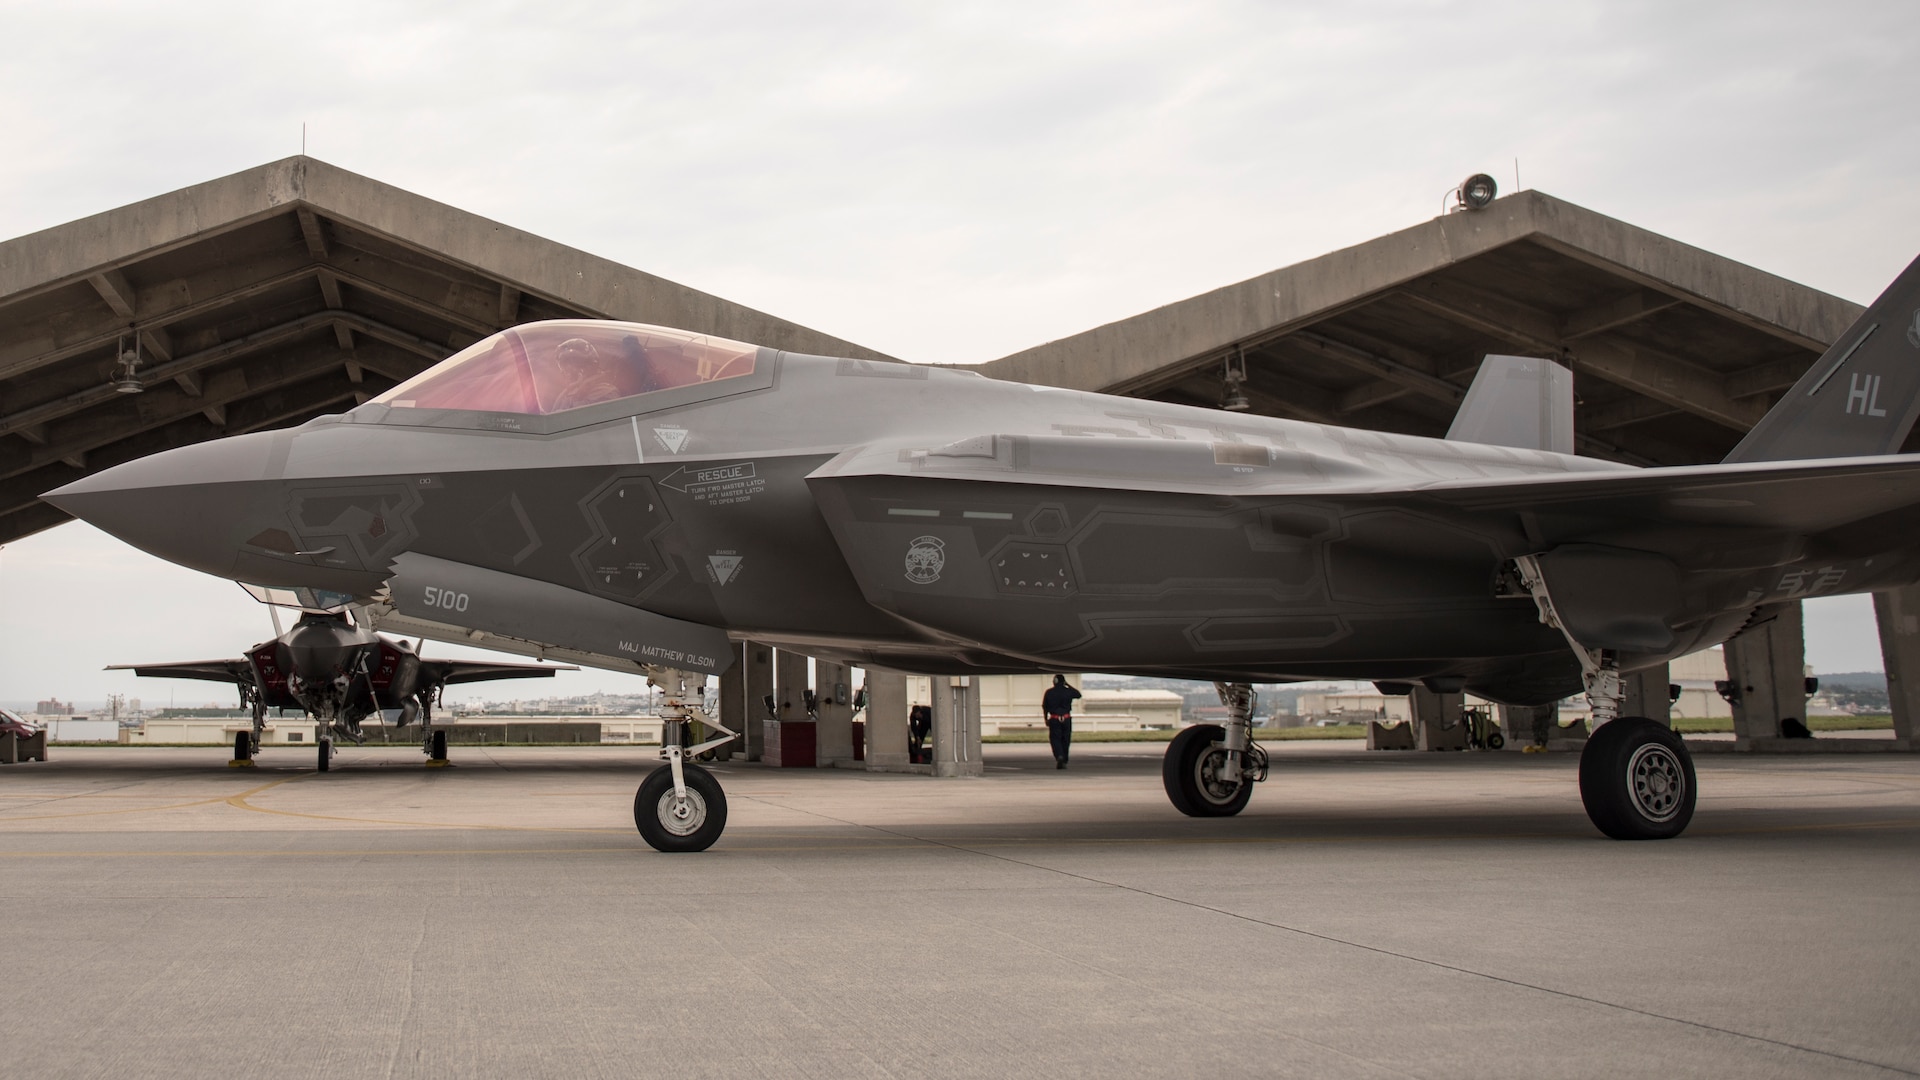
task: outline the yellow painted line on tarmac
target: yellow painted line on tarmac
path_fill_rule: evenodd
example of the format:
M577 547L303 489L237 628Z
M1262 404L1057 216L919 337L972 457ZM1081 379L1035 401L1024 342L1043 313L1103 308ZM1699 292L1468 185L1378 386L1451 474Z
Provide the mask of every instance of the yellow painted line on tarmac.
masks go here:
M14 822L143 813L185 808L226 802L232 804L249 796L290 781L298 777L284 777L229 796L215 796L176 803L148 806L129 807L107 810L79 811L55 814L23 815L4 814L0 818L0 822ZM90 797L85 795L63 796L63 800ZM112 796L126 798L139 798L134 795Z

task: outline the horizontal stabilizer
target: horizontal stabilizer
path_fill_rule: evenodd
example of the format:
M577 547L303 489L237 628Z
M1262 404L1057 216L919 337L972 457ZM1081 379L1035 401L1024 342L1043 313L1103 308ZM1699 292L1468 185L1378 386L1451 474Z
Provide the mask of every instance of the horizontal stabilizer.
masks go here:
M1446 436L1446 440L1572 454L1574 450L1574 391L1571 371L1547 359L1487 354Z
M243 658L236 659L153 664L109 665L103 670L132 670L138 677L157 677L190 679L219 682L251 684L254 680L250 662Z
M476 662L444 660L423 660L420 665L422 673L427 680L435 684L455 684L506 679L552 677L556 672L578 670L574 666L555 664L523 664Z

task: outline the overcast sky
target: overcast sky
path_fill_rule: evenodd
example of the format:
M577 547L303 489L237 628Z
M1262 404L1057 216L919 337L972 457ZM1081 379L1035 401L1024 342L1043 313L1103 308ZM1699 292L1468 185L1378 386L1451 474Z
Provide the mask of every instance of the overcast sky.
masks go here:
M1920 249L1919 5L1907 3L1129 3L801 3L134 5L0 1L0 238L12 237L299 152L304 121L309 153L345 168L916 362L980 362L1422 221L1469 172L1536 189L1859 302L1871 299ZM0 698L192 695L195 686L98 673L104 662L228 655L270 633L263 612L233 586L176 570L71 524L0 551ZM1826 672L1880 667L1867 606L1858 599L1810 608L1809 659ZM558 683L565 690L630 688L638 680L594 672Z

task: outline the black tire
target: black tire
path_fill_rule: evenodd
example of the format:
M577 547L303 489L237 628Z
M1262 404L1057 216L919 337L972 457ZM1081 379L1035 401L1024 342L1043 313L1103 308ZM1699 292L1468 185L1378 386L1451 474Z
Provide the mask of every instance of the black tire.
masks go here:
M1503 734L1497 731L1493 731L1488 734L1485 743L1487 749L1496 751L1504 748L1505 744L1505 739Z
M332 753L332 739L322 738L317 741L317 771L322 772L329 772Z
M1687 826L1695 809L1697 782L1694 766L1683 740L1665 726L1642 717L1623 717L1602 725L1587 741L1578 767L1582 802L1593 824L1611 838L1622 840L1666 839L1679 835Z
M1237 815L1249 803L1253 784L1245 780L1230 788L1214 779L1214 772L1225 753L1216 745L1225 735L1224 729L1217 725L1201 724L1186 728L1173 739L1163 760L1163 784L1174 807L1189 817L1222 817Z
M687 807L675 807L672 767L664 765L649 774L637 791L634 807L635 824L650 847L662 852L697 852L711 847L724 830L727 816L727 802L719 782L707 770L685 762L683 772L688 792Z
M253 756L252 735L247 731L239 731L235 736L233 751L233 759L237 761L250 761Z
M446 761L448 756L448 743L447 732L443 730L436 730L431 733L429 759L435 761Z

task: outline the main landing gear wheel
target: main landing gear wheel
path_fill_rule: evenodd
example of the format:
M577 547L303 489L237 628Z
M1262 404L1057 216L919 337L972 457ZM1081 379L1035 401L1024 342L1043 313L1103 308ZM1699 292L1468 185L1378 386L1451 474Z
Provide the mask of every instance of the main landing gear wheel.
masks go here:
M1609 837L1622 840L1663 839L1679 835L1688 825L1695 807L1697 780L1691 757L1682 739L1666 727L1643 717L1623 717L1598 727L1582 752L1579 768L1579 783L1583 804L1593 824Z
M1185 728L1170 743L1163 761L1163 782L1170 801L1181 813L1194 817L1234 816L1244 809L1251 797L1253 781L1245 777L1234 783L1220 779L1220 766L1226 762L1226 752L1220 744L1226 732L1218 725L1202 724Z
M330 763L332 755L333 743L330 738L320 738L317 743L317 771L326 772L330 770Z
M232 765L237 766L251 765L254 752L251 732L243 731L236 732L234 741Z
M651 847L663 852L695 852L708 849L724 831L727 815L727 802L719 782L706 770L687 761L682 767L687 794L683 800L676 797L671 765L661 766L651 773L639 787L634 804L635 823L642 836Z
M437 730L431 733L429 752L430 762L445 763L448 758L448 733L443 730Z

